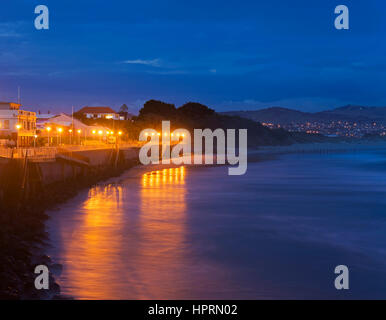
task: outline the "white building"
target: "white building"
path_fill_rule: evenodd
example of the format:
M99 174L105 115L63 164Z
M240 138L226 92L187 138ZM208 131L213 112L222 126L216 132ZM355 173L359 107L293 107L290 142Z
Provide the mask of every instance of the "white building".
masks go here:
M106 137L111 132L113 132L109 128L101 126L91 126L87 125L80 121L64 113L61 113L57 115L52 115L49 119L39 120L37 126L40 131L42 136L46 136L50 134L55 135L58 130L62 130L62 135L65 136L71 134L75 136L81 135L82 138L95 138L101 136ZM50 128L50 132L47 131L47 128Z
M28 146L32 144L36 133L36 113L20 109L21 105L17 103L7 102L0 102L0 139L5 140L12 140L16 142L20 146Z
M109 107L90 107L86 106L76 112L88 119L106 119L121 120L121 119L120 115Z

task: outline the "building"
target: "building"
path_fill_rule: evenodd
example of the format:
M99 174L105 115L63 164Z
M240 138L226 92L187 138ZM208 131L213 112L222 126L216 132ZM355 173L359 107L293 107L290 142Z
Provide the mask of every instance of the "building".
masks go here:
M91 107L85 106L76 113L88 119L106 119L121 120L121 119L120 115L109 107Z
M19 146L28 146L32 145L35 138L36 132L36 113L34 112L23 110L21 108L21 104L9 102L0 102L0 139L5 140L13 140Z
M38 120L37 127L40 132L40 136L45 137L50 137L51 141L60 134L63 138L73 136L71 137L75 137L74 141L79 138L83 139L88 138L99 139L99 137L104 138L114 131L106 127L102 126L91 126L87 125L73 117L63 113L61 113L57 115L53 115L48 119Z

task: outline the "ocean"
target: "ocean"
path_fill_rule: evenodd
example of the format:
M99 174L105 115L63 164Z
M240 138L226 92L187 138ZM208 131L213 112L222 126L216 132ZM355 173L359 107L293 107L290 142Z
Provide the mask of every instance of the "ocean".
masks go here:
M48 250L55 263L63 264L63 272L57 279L64 295L78 299L348 299L386 298L386 152L381 150L367 150L362 152L285 154L249 162L247 174L240 176L228 176L225 166L187 166L176 168L136 167L121 176L99 184L49 212L50 218L47 228L51 239ZM337 265L346 265L349 270L349 290L336 290L334 283L337 276L334 271Z

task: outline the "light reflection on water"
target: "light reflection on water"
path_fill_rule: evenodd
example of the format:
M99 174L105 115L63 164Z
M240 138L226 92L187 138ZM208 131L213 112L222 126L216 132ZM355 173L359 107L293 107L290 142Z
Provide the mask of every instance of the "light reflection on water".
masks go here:
M61 260L65 263L64 273L61 277L63 291L81 298L104 299L134 298L139 299L168 296L173 297L174 291L169 284L183 281L184 274L178 268L185 258L184 238L186 233L185 168L180 167L151 171L142 175L138 194L130 195L132 191L137 193L138 185L133 188L123 188L120 184L94 187L90 190L86 199L80 208L74 208L75 212L65 212L69 219L60 220L59 228L61 232L59 241L62 245Z
M250 164L246 176L227 176L225 167L205 168L182 167L144 172L146 168L130 171L121 177L95 187L66 203L61 209L50 214L49 231L53 246L51 253L55 262L63 263L63 273L58 279L64 294L83 299L217 299L296 298L386 298L386 220L385 216L386 196L386 166L383 154L356 154L332 155L300 155L284 156L280 159ZM334 269L337 264L349 265L353 283L349 292L339 292L333 287Z

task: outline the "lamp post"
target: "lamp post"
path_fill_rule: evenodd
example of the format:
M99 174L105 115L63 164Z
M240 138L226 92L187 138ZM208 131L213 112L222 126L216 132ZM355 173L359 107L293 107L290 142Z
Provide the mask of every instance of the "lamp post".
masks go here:
M72 145L72 138L73 130L71 129L69 129L70 137L70 145Z
M36 140L38 136L35 134L34 137L34 148L36 148Z
M50 145L50 135L51 127L47 127L46 129L48 133L48 148Z
M79 145L81 145L81 131L82 133L81 129L78 129L77 131L79 138Z
M122 131L119 131L118 134L117 143L119 146L119 142L121 135L122 137Z
M17 133L17 148L19 148L19 132L21 128L21 125L19 124L16 125Z
M57 129L58 135L57 139L58 137L58 144L61 145L61 134L63 130L62 128L59 128Z

